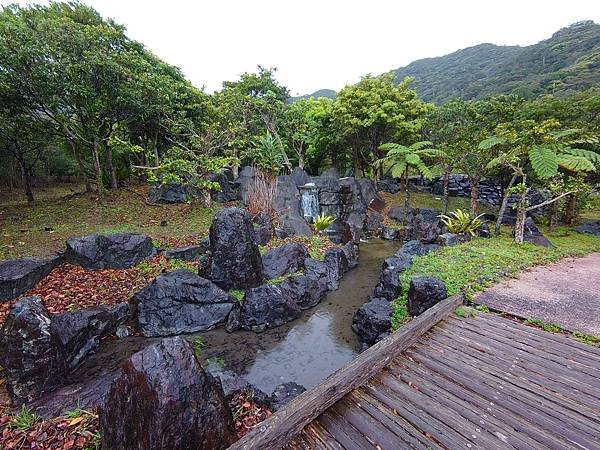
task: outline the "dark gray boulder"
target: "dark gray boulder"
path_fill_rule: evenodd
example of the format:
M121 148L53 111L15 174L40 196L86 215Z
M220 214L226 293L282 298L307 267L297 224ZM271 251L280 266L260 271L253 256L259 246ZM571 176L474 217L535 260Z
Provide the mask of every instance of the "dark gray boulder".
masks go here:
M377 182L377 190L382 192L386 192L394 194L400 191L401 187L401 183L397 179L385 177Z
M364 225L364 229L367 234L373 236L380 236L384 227L384 218L382 214L378 212L369 210L366 215Z
M444 233L440 235L439 235L437 240L437 244L444 247L450 247L455 246L461 243L461 240L460 240L458 235L453 233Z
M119 233L110 235L103 235L95 234L67 239L65 259L72 264L79 265L87 269L126 268L132 267L155 254L151 238L145 235L130 233Z
M313 232L310 226L306 220L298 214L290 212L280 215L279 220L280 224L280 228L282 232L284 237L291 236L312 236Z
M64 350L67 365L70 370L75 369L82 361L86 357L97 348L102 338L116 333L117 329L127 319L129 307L124 303L111 307L100 307L68 312L57 314L52 317L52 334L58 338Z
M278 285L265 285L247 290L244 301L241 306L241 315L242 327L247 330L258 332L264 331L265 329L280 326L299 317L301 313L301 308L291 296Z
M269 226L254 227L254 240L258 246L264 246L270 242L274 235L274 231L273 227Z
M326 251L323 262L327 268L328 286L330 290L336 290L339 286L339 281L349 268L348 261L344 252L340 247L332 247Z
M342 248L347 260L348 264L348 268L351 269L355 268L358 264L359 252L359 246L353 242L347 242Z
M137 328L142 335L147 337L175 335L193 333L212 329L225 322L234 305L235 300L213 283L185 269L181 269L160 275L150 284L135 294L131 301Z
M306 185L309 181L309 177L305 171L299 167L295 167L291 173L290 175L298 187Z
M33 287L62 262L62 256L58 256L48 259L41 259L25 258L23 259L0 261L0 301L12 299L17 297Z
M250 215L245 211L239 208L225 208L216 215L210 229L211 254L212 254L210 278L214 283L226 290L235 289L245 289L261 285L263 278L262 259L257 245L254 239L254 231Z
M248 200L248 193L253 186L255 182L256 172L255 168L251 166L245 166L239 173L238 178L234 182L236 185L239 193L237 197L245 203L243 204L247 204Z
M355 240L359 238L360 234L353 233L350 224L344 220L336 219L325 231L325 233L332 242L336 244L344 244Z
M223 203L234 201L238 199L239 194L237 190L237 184L230 181L225 170L220 172L209 174L207 178L210 181L218 183L219 188L211 191L210 193L213 200L218 202Z
M18 405L29 402L61 386L65 381L67 371L64 350L59 339L52 330L52 317L38 297L26 297L19 300L14 304L5 320L0 337L0 364L3 368L6 381L6 386L13 405Z
M391 318L393 310L388 300L381 298L374 298L362 305L353 317L352 329L360 338L364 342L371 345L380 340L388 334L391 328Z
M282 281L279 286L283 293L289 297L302 309L308 309L318 304L326 295L328 290L326 280L324 279L311 277L304 275L298 275L289 277Z
M267 279L271 279L279 277L283 275L298 272L304 268L304 261L308 254L307 250L301 243L291 242L271 249L264 253L262 257L263 267L263 273Z
M300 192L293 176L289 175L283 175L278 177L277 178L277 183L274 197L273 198L273 208L281 214L286 214L299 217L302 216L300 200L301 197Z
M433 277L418 277L411 279L408 296L408 311L411 316L418 316L434 305L447 297L446 285L440 279Z
M405 208L397 206L389 209L387 213L389 218L403 224L410 222L413 216L412 211L413 210L409 210L408 215L405 212Z
M412 256L403 254L401 255L385 259L382 266L378 283L375 288L373 296L375 297L384 298L389 301L395 300L402 292L399 278L401 273L408 269L412 264Z
M327 286L327 290L333 290L330 285L329 280L329 271L327 265L322 261L317 260L310 258L306 258L304 262L304 274L309 277L318 280L323 281Z
M289 382L280 384L276 387L270 397L269 402L271 410L274 412L278 410L286 404L302 393L306 391L306 388L294 382Z
M232 332L240 330L242 325L241 322L241 311L239 305L235 305L229 314L227 320L225 328L227 332L231 333Z
M600 237L600 220L598 221L592 222L580 225L574 228L575 230L576 231L580 233L589 234Z
M416 256L422 256L430 252L438 250L440 246L436 244L425 244L418 240L411 240L402 245L402 247L396 252L395 256L405 255Z
M381 238L385 240L399 240L400 238L400 231L399 229L395 227L391 227L383 226L382 230L381 231Z
M531 217L527 217L525 221L524 228L524 241L535 245L544 247L549 248L553 248L554 246L549 240L538 228L535 223Z
M186 450L203 448L208 449L225 449L235 441L235 431L232 417L220 383L207 374L197 361L189 343L178 336L162 340L135 354L123 364L120 374L112 384L106 402L99 415L103 449L120 450Z
M158 204L173 204L190 202L192 200L200 196L200 190L192 185L174 182L170 183L160 184L151 188L148 195L148 202Z
M168 259L176 259L186 261L198 261L202 255L210 251L209 245L194 245L192 246L180 247L165 251L164 255Z

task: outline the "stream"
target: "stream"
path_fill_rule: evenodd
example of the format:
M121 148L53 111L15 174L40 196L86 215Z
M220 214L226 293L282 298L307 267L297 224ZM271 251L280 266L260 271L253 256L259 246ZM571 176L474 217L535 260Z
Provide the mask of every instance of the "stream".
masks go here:
M226 370L242 376L251 383L269 394L279 383L293 381L309 389L358 355L361 344L351 328L353 314L365 302L377 283L382 262L398 249L398 242L375 239L360 245L359 265L345 274L338 290L330 292L324 300L315 307L305 311L299 319L258 334L250 331L241 331L230 334L222 329L202 333L203 355Z

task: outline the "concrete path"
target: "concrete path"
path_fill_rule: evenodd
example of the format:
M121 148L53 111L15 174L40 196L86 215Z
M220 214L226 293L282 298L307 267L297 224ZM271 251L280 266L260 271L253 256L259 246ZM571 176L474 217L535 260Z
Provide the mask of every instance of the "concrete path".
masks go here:
M600 253L595 253L581 258L569 258L554 264L536 268L523 272L518 279L508 280L497 284L475 297L475 302L486 305L493 309L507 312L520 317L531 318L558 324L571 331L579 331L600 337Z

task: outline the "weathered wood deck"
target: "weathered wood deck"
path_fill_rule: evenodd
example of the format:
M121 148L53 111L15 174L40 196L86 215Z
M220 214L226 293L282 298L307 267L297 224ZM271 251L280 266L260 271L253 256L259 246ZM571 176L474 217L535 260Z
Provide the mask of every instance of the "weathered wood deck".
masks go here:
M456 306L456 299L450 299L415 320L407 343L394 334L358 357L374 365L363 374L355 369L351 373L360 380L344 388L344 380L336 373L271 417L265 424L232 447L250 449L275 448L330 449L396 449L409 448L440 449L471 448L498 449L503 448L600 449L600 349L585 345L561 335L544 332L491 314L479 313L475 317L459 318L450 313ZM328 383L339 385L334 391L321 389ZM389 354L381 364L371 358ZM310 400L315 391L322 401ZM329 403L327 396L334 396ZM424 334L419 331L426 326Z

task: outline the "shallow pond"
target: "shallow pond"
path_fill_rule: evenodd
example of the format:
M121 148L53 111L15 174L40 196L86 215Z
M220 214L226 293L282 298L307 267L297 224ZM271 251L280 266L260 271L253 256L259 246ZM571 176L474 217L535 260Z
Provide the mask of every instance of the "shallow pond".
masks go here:
M305 311L299 319L277 328L271 329L259 334L243 331L230 334L222 329L200 334L203 344L202 355L216 362L226 370L237 373L268 394L277 385L290 380L310 388L359 354L360 342L351 329L353 315L372 292L377 283L383 259L392 256L400 245L395 241L373 240L360 245L359 265L345 274L338 290L332 292L317 306Z

